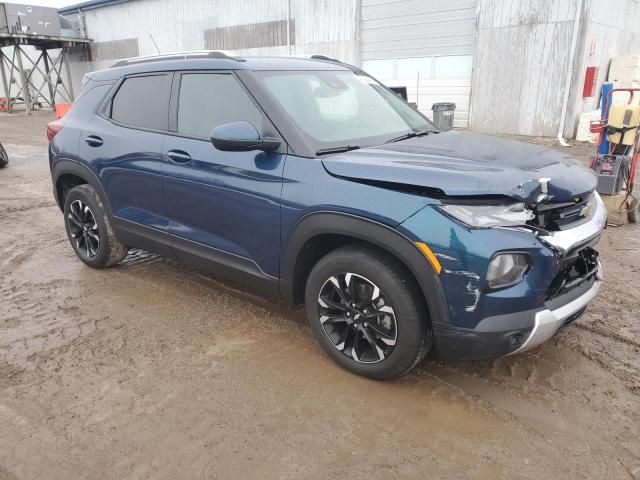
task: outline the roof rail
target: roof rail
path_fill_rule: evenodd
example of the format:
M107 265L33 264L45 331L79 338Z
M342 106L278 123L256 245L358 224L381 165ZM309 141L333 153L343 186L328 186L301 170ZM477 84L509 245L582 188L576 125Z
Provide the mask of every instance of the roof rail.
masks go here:
M226 59L241 62L247 61L243 57L236 56L230 52L219 50L207 50L205 51L197 51L179 52L153 55L136 57L120 60L113 64L111 67L118 67L135 64L155 62L155 61L189 59L191 58L206 59Z
M315 60L321 60L334 62L339 63L343 63L343 62L335 58L320 54L314 54L309 57L309 58Z

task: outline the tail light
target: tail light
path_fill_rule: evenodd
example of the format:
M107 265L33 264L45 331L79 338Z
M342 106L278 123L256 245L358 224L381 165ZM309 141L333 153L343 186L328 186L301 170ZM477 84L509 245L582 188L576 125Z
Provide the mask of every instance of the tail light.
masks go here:
M64 126L64 121L63 121L59 119L54 121L47 124L47 138L49 142L51 142L55 136L55 135L61 131Z

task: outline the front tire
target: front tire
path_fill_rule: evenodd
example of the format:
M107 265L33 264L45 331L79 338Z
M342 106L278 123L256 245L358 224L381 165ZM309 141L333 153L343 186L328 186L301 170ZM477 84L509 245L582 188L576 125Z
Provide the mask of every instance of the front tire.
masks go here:
M119 241L114 232L111 223L100 198L92 186L85 184L74 187L69 191L65 199L64 214L66 231L70 242L77 256L87 265L94 268L106 268L117 264L126 256L128 249Z
M378 380L397 378L409 372L427 353L430 347L432 335L419 289L408 272L391 257L385 253L363 246L354 245L340 248L323 257L312 269L306 285L305 302L309 322L315 337L326 352L341 366L359 375Z

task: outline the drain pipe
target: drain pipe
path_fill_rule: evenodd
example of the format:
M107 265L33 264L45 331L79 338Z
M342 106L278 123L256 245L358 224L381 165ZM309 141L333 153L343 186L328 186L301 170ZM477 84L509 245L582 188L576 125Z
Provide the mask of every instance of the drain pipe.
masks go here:
M290 57L292 53L291 36L291 0L287 0L287 19L286 24L287 32L286 37L288 53L286 54Z
M572 41L568 69L566 77L562 109L559 128L557 136L559 143L563 146L568 147L570 146L563 137L565 123L567 114L570 89L574 68L575 56L577 48L577 42L580 28L583 0L579 0L577 4L573 30Z

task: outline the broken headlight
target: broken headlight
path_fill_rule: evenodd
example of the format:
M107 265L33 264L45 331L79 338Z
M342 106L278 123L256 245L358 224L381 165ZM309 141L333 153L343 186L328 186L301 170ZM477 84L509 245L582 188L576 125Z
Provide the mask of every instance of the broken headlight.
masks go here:
M526 222L534 218L533 212L527 209L523 203L516 203L507 205L480 205L448 204L442 205L440 208L449 215L463 223L471 227L483 228L492 227L501 227L525 225Z
M489 288L493 289L498 288L502 288L516 284L520 282L530 267L529 259L528 255L521 253L515 253L507 252L497 254L490 262L487 271L486 278Z

